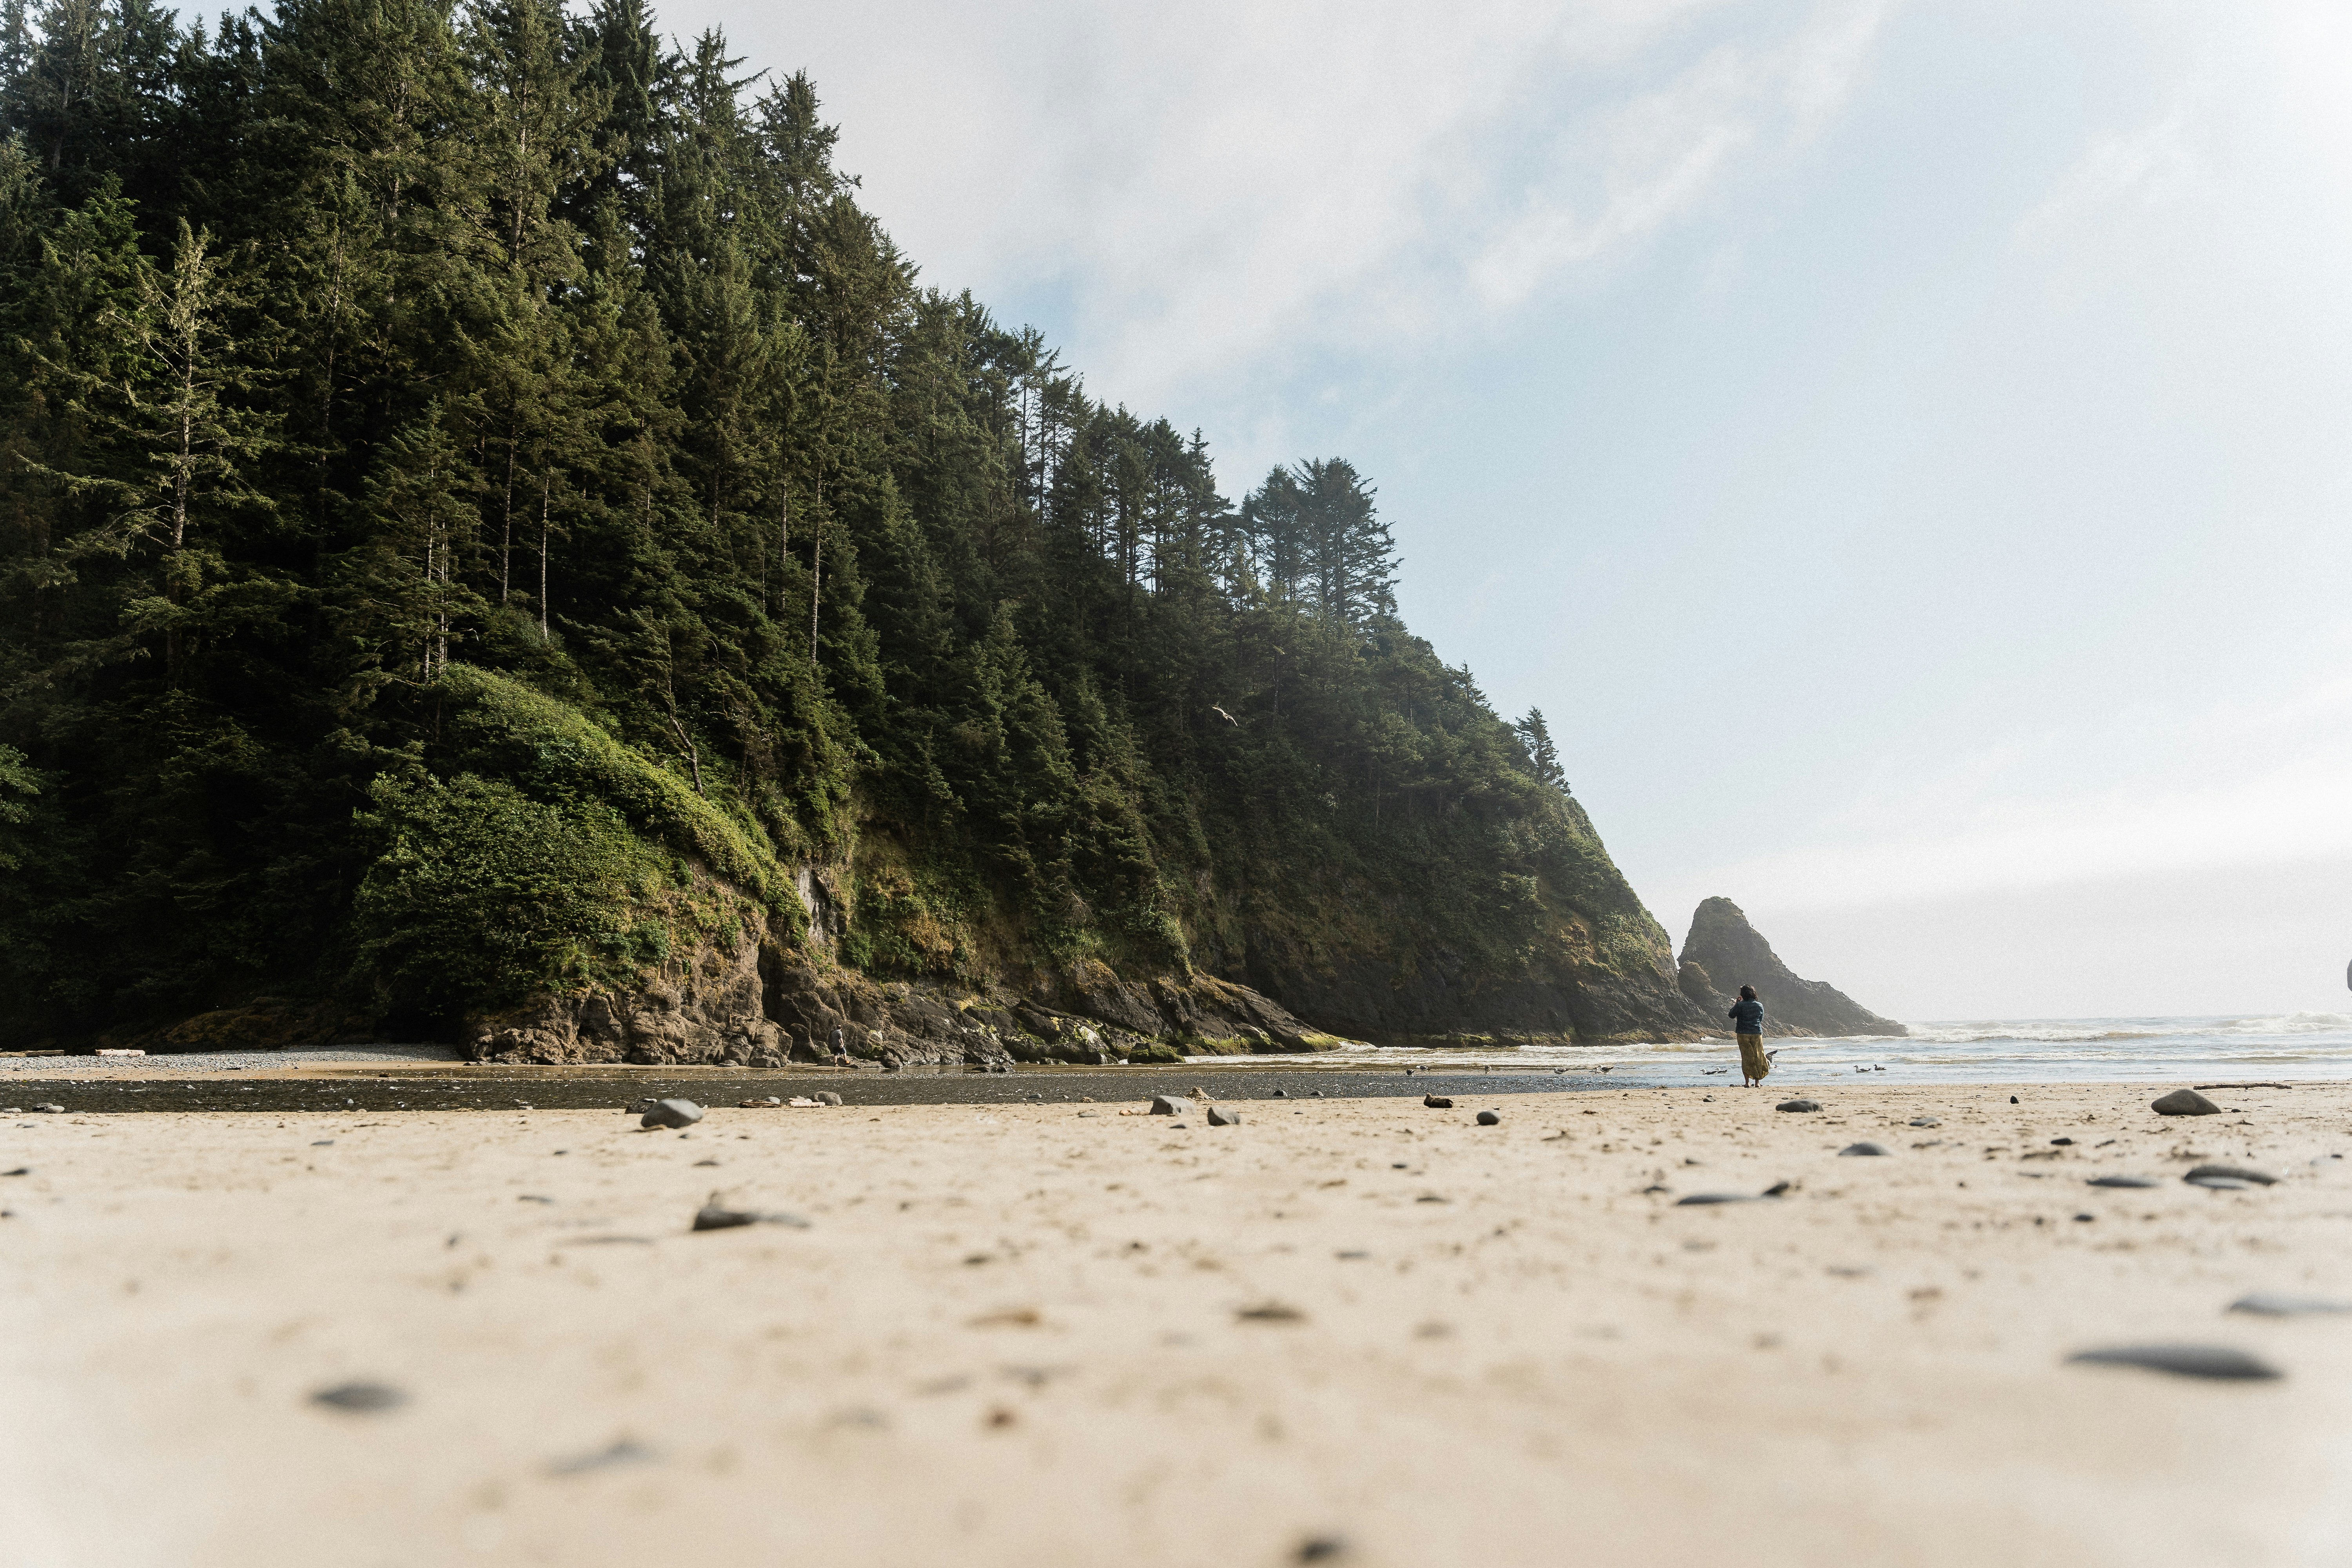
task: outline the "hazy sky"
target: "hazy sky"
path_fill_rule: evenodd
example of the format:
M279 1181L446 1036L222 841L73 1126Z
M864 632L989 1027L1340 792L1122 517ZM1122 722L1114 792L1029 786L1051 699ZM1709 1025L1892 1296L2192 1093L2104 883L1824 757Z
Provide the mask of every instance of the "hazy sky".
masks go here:
M1099 395L1206 432L1234 496L1279 459L1344 453L1374 478L1404 552L1407 619L1509 711L1545 710L1581 797L1633 883L1678 942L1700 897L1733 897L1797 968L1908 1018L2344 1009L2352 938L2352 12L2339 4L1718 3L1459 4L865 0L823 6L666 0L667 27L723 25L755 66L812 70L867 201L938 288L971 288L1010 322L1039 325Z

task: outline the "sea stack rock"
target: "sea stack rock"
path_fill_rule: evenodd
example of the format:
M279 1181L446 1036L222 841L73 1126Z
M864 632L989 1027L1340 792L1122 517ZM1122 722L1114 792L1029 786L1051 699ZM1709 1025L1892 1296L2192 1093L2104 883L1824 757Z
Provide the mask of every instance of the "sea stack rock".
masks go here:
M1697 908L1681 955L1677 982L1683 994L1718 1020L1717 1028L1729 1028L1725 1017L1741 985L1753 985L1764 1005L1768 1036L1905 1036L1905 1026L1872 1013L1829 984L1799 978L1785 966L1736 904L1722 897L1705 900Z

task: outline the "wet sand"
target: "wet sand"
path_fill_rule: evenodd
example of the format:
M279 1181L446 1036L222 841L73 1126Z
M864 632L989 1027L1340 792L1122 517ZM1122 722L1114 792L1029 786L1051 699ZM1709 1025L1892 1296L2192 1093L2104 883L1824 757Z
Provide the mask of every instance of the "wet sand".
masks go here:
M646 1132L614 1111L59 1114L0 1121L0 1500L15 1561L30 1564L851 1563L2336 1563L2352 1556L2352 1316L2260 1319L2224 1310L2252 1289L2352 1298L2352 1089L2215 1091L2228 1115L2171 1120L2146 1109L2164 1086L1806 1087L1822 1114L1775 1113L1781 1091L1620 1089L1499 1096L1452 1082L1452 1111L1391 1098L1244 1102L1240 1127L1121 1114L1138 1101L713 1110L690 1134ZM2286 1375L2227 1384L2063 1363L2071 1351L2159 1340L2236 1346ZM712 1191L809 1221L689 1234L694 1210ZM375 1414L318 1406L313 1392L358 1379L396 1386L407 1403ZM2217 1193L2179 1180L2200 1159L2261 1166L2279 1185ZM1789 1181L1777 1201L1678 1207L1693 1192L1757 1193ZM2089 1188L2107 1172L2161 1177L2153 1190ZM1838 1157L1867 1138L1891 1157Z

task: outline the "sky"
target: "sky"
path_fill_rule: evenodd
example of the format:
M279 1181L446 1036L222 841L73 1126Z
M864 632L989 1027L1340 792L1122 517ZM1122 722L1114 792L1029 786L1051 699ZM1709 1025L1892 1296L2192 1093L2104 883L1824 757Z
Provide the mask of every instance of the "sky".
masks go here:
M2352 561L2352 12L2336 4L1648 0L1476 4L873 0L827 6L667 0L668 29L723 26L753 68L810 70L866 201L936 288L971 290L1011 325L1037 325L1098 396L1205 433L1233 497L1278 462L1344 454L1374 480L1401 546L1405 618L1509 715L1539 706L1615 859L1678 944L1698 899L1732 897L1796 970L1911 1019L2352 1012L2352 622L2342 610Z

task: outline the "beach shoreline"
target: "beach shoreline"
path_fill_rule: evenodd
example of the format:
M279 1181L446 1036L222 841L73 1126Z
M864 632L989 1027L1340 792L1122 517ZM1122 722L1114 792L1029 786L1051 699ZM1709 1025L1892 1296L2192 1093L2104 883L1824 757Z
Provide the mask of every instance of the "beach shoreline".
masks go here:
M2261 1318L2226 1310L2252 1290L2352 1300L2352 1087L2231 1090L2216 1117L2158 1118L2147 1102L2174 1084L1801 1085L1822 1111L1778 1112L1785 1089L1607 1088L1500 1096L1439 1080L1451 1110L1395 1098L1239 1101L1240 1125L1136 1114L1181 1071L1144 1068L1118 1101L711 1110L682 1135L607 1110L57 1114L0 1122L0 1194L7 1382L19 1410L0 1486L44 1563L621 1563L660 1552L723 1563L2320 1563L2352 1547L2341 1390L2352 1370L2352 1317ZM2066 1362L2079 1350L2172 1341L2240 1349L2284 1375L2226 1383ZM317 1405L315 1392L380 1381L405 1402L375 1414ZM2276 1184L2216 1192L2180 1180L2200 1162L2260 1167ZM713 1193L727 1205L805 1220L691 1232ZM2156 1179L2148 1189L2088 1186L2117 1173Z

